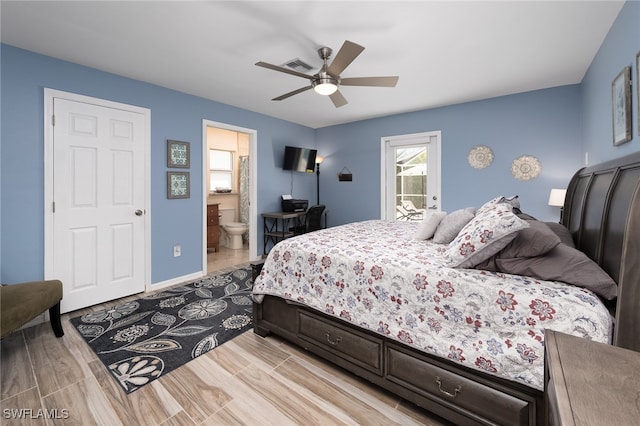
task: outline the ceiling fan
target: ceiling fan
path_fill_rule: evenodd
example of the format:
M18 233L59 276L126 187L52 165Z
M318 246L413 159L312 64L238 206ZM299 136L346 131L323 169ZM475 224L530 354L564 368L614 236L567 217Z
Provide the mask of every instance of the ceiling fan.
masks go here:
M333 49L326 47L321 47L318 51L319 56L323 61L323 65L318 73L313 75L309 75L290 69L260 61L255 64L255 65L300 77L310 80L310 85L287 93L277 97L271 100L280 101L313 88L319 94L329 96L336 108L346 105L347 101L338 89L340 85L349 86L394 87L398 83L399 76L373 77L363 77L341 78L340 75L365 48L347 40L343 44L331 64L327 64Z

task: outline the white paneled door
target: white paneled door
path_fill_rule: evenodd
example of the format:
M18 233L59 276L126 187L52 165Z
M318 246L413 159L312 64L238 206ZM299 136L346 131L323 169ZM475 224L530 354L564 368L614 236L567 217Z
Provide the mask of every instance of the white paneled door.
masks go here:
M144 291L146 280L147 227L146 208L147 191L146 172L147 116L141 112L53 97L53 114L51 122L53 129L52 187L51 226L48 277L60 279L63 283L62 312L67 312Z

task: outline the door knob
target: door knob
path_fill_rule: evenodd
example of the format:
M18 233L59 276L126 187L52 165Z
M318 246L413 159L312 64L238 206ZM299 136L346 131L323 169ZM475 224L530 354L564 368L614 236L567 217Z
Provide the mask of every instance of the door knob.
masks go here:
M137 216L141 216L143 215L143 211L141 209L137 209L135 212L136 217Z

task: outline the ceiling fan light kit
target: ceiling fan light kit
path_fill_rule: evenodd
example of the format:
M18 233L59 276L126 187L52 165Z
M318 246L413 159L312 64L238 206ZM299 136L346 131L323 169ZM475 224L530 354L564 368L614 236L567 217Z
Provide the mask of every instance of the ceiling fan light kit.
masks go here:
M275 101L280 101L313 88L316 93L329 97L336 108L347 104L347 101L339 90L339 85L352 86L389 87L395 87L399 77L395 76L383 77L358 77L342 79L340 75L365 48L347 40L346 40L329 66L328 60L332 52L332 48L324 47L318 48L318 54L323 61L323 65L318 73L313 75L309 75L290 69L260 61L254 65L308 79L311 84L271 99Z
M328 76L326 77L319 77L316 79L312 80L312 85L315 92L321 95L327 96L332 94L336 92L338 88L338 81L332 77Z

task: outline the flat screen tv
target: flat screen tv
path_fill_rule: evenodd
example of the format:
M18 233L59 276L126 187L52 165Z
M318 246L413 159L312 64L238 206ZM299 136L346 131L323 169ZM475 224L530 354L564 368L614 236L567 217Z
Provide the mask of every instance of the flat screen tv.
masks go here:
M313 173L315 169L315 165L317 150L290 146L285 146L283 170L289 170L301 172Z

